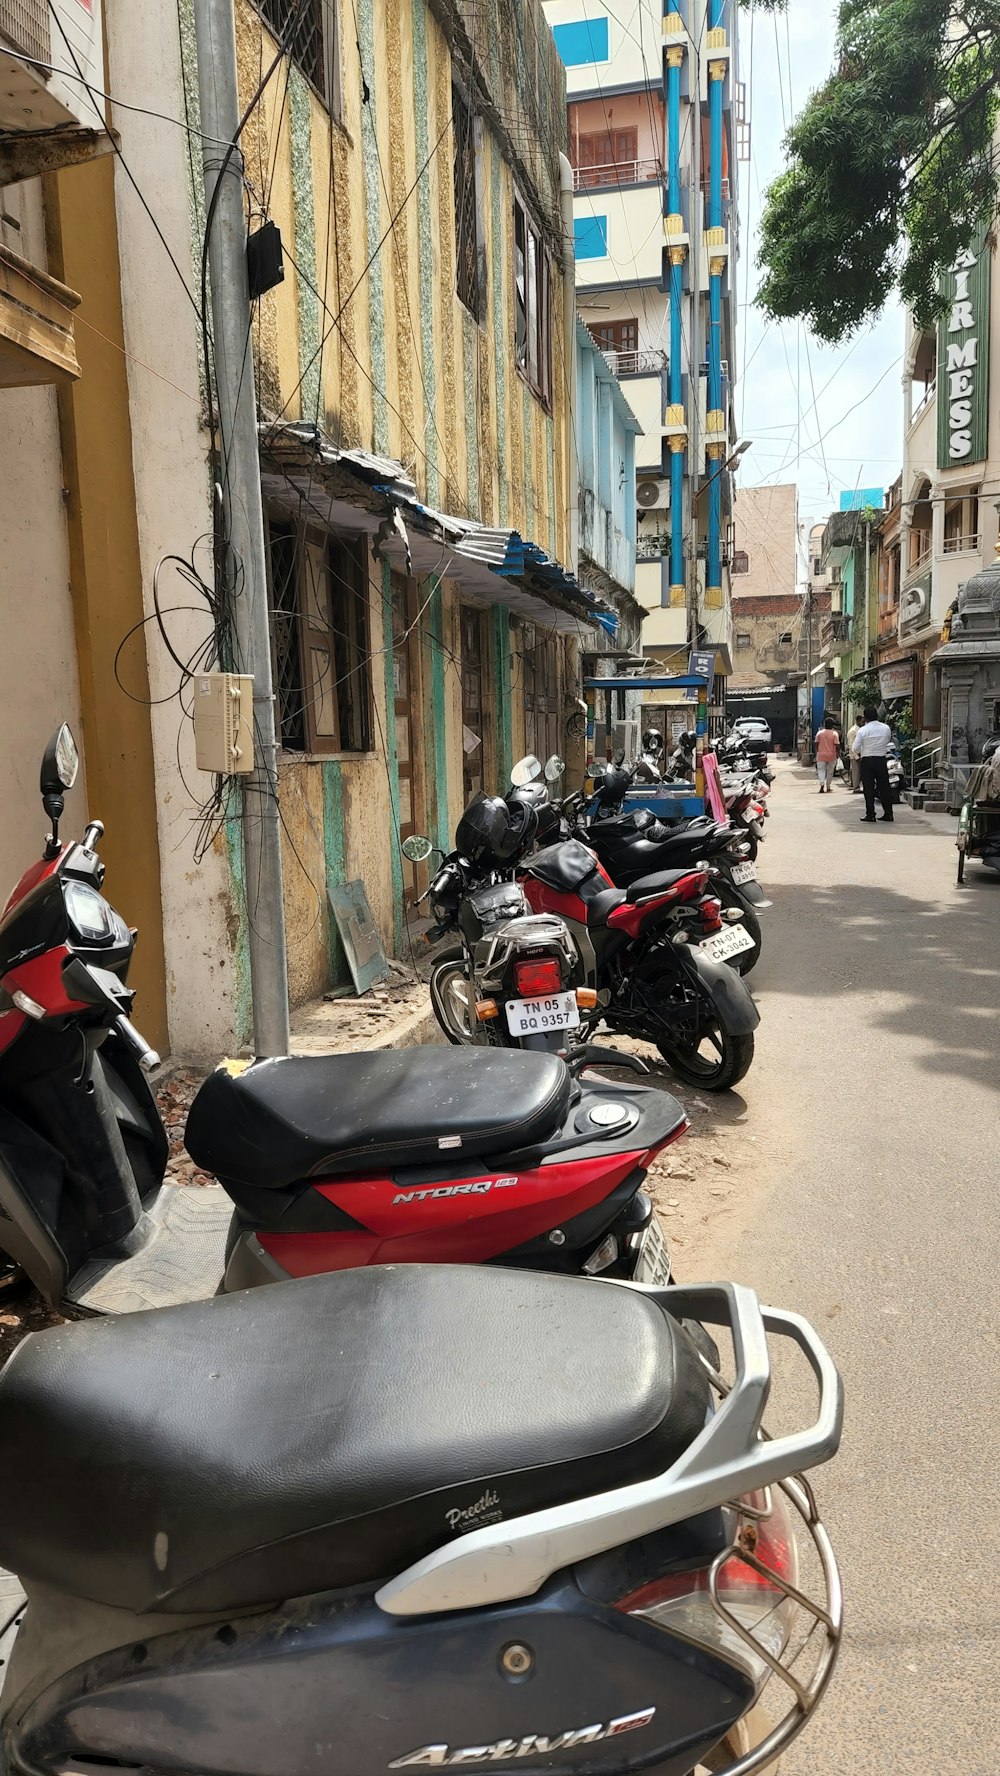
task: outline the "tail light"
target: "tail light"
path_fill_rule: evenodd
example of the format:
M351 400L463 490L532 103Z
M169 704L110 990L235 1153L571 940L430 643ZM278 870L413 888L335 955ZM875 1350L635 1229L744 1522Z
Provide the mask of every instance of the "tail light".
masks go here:
M514 974L516 989L519 996L525 998L538 998L558 993L562 990L562 969L558 958L546 958L541 960L516 962L514 966Z
M656 1579L621 1599L614 1607L625 1614L635 1615L683 1639L698 1643L742 1668L759 1690L771 1672L770 1659L779 1659L790 1638L795 1603L788 1590L798 1586L798 1556L788 1508L780 1489L770 1492L771 1514L760 1517L769 1495L753 1494L744 1501L749 1515L739 1517L738 1548L718 1565Z
M684 902L689 902L697 899L705 892L708 882L708 873L707 866L702 866L686 875L673 889L667 892Z
M701 922L704 933L709 934L714 933L722 929L723 924L721 902L713 898L707 898L702 901L701 908Z

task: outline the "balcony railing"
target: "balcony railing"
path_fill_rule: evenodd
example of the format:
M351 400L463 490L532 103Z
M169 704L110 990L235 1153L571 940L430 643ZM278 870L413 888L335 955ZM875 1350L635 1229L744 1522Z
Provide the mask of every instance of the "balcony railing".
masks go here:
M971 553L980 552L982 543L981 535L977 534L963 536L959 535L945 536L943 543L943 550L945 554Z
M711 189L711 178L710 174L703 174L701 181L701 190L706 196L710 195ZM730 179L725 177L722 180L722 198L724 202L729 200L731 193Z
M823 648L849 643L851 636L852 618L849 614L838 613L832 615L823 622L821 633L821 640Z
M581 166L574 168L574 187L577 192L596 188L656 182L662 182L663 174L662 163L655 157L624 160L593 166Z
M636 555L637 561L654 561L662 558L670 552L670 536L665 533L651 533L647 532L638 537L636 548Z
M618 376L637 375L659 375L667 366L667 355L665 351L657 349L649 350L617 350L613 348L600 347L604 356L613 372Z
M914 540L918 552L910 560L904 577L908 580L923 573L930 566L932 558L932 540L930 535L926 533L918 533Z

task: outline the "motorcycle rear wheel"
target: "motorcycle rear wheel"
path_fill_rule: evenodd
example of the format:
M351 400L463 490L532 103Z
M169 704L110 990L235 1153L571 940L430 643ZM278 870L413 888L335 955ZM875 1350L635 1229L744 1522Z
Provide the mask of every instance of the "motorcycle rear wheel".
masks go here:
M662 1038L656 1042L659 1052L672 1070L684 1083L704 1091L719 1092L732 1089L744 1078L752 1063L754 1054L754 1033L734 1035L716 1026L702 1031L699 1043L670 1043Z
M759 919L754 909L742 899L735 887L723 878L712 884L712 890L722 902L724 908L738 908L742 914L741 926L753 940L754 949L741 952L732 960L737 972L742 975L751 971L760 958L762 945L762 931Z

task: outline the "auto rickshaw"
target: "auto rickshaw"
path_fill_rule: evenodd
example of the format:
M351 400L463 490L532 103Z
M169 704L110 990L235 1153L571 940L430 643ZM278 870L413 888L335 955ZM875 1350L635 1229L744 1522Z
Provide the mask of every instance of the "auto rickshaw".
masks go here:
M993 755L1000 750L1000 736L993 736L984 749L984 762L974 768L970 775L960 813L956 843L958 851L957 884L963 884L966 858L978 858L986 868L1000 873L1000 765Z

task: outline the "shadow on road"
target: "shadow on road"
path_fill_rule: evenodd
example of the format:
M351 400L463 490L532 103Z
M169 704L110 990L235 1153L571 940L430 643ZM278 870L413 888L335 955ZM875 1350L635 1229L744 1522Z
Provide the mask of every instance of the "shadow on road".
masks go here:
M885 994L897 995L896 1003L875 1010L859 1005L858 1026L917 1039L927 1046L914 1063L927 1071L975 1080L1000 1093L1000 880L968 880L960 905L941 909L890 887L788 884L773 889L775 932L783 935L767 952L765 991L839 1000ZM826 1034L850 1029L851 1014L839 1003L824 1026ZM867 1046L867 1059L876 1067L880 1057Z

